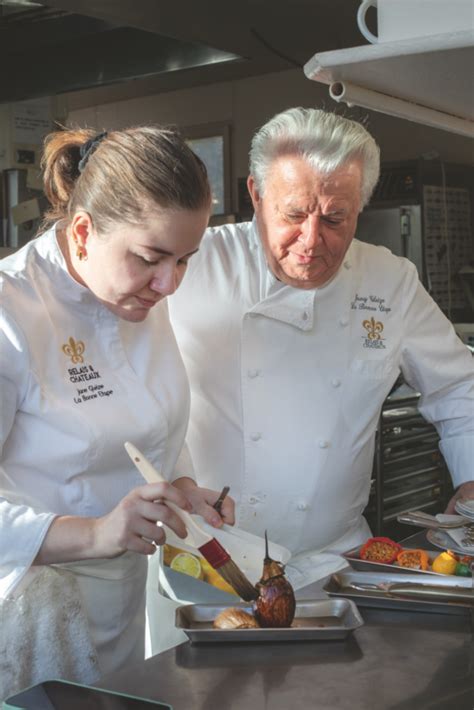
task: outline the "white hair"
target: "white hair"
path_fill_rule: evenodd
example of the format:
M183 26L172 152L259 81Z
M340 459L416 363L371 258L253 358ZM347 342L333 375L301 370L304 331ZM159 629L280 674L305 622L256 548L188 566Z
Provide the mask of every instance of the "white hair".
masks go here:
M351 159L358 159L362 161L361 209L368 203L379 177L380 169L380 151L374 139L360 123L326 111L298 107L290 109L276 115L257 131L253 138L250 153L250 172L254 179L259 193L263 195L267 173L273 162L279 157L285 155L301 155L315 170L329 175Z

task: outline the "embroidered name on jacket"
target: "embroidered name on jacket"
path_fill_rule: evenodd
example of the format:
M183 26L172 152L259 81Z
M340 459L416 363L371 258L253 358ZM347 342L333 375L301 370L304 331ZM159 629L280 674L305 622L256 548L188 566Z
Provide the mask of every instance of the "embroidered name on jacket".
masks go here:
M364 340L363 347L368 348L386 349L381 334L385 328L382 322L375 320L373 316L370 320L363 320L362 325L367 332L367 336L362 336Z
M86 382L97 379L102 379L100 374L91 364L84 364L84 353L86 349L83 341L76 341L71 335L68 342L61 346L62 352L77 366L67 368L70 382L74 384ZM113 394L113 389L107 390L103 384L89 384L87 387L77 388L73 401L77 404L102 397L107 397Z
M353 300L351 302L351 310L363 310L382 313L390 313L392 309L386 305L386 298L372 294L366 296L360 295L356 293Z

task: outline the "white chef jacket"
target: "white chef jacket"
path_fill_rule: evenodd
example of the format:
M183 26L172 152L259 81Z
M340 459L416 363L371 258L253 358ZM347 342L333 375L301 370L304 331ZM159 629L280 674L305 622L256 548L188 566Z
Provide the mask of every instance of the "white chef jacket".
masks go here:
M170 480L192 473L186 453L179 459L185 435L189 411L189 385L169 321L166 302L158 303L142 323L132 323L118 318L70 276L53 228L0 262L1 313L0 318L0 438L2 445L0 476L0 596L10 595L29 569L55 515L100 516L112 510L131 489L144 483L124 450L123 441L132 440ZM117 641L127 637L127 625L137 627L137 618L143 611L147 558L129 553L113 560L95 560L64 566L75 571L96 629L96 641L114 655ZM108 593L102 594L103 580L116 581L117 597L114 603ZM114 670L114 660L106 661L104 670ZM102 618L106 619L109 628L100 628ZM115 657L125 660L123 651Z
M199 485L218 489L227 483L237 504L237 526L261 536L266 528L270 539L287 547L295 554L324 549L339 552L363 541L369 531L362 514L368 500L373 459L375 432L381 407L401 370L407 382L421 393L420 410L424 417L435 424L441 437L440 445L456 485L473 478L474 442L474 372L472 358L450 324L420 284L414 265L384 249L354 240L337 275L327 285L307 291L279 283L268 269L255 222L209 228L178 292L169 300L170 315L191 384L191 417L187 440Z

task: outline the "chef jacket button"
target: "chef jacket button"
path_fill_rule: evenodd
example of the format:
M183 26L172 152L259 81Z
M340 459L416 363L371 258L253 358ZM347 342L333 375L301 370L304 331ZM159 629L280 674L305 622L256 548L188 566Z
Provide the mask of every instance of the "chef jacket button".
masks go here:
M250 437L252 441L256 441L255 442L261 439L262 435L260 432L253 432Z
M340 325L343 327L347 326L349 322L349 319L345 316L343 317L341 317L339 321Z
M340 386L341 384L341 380L337 378L335 378L331 380L331 382L332 386L336 388Z
M323 449L328 448L329 446L329 442L326 440L320 440L319 443L319 447Z
M302 512L308 510L309 505L303 502L302 502L297 504L297 510Z
M254 378L258 377L259 373L260 375L260 370L258 369L249 369L247 375L248 373L248 377L253 379Z
M344 266L346 269L350 269L351 267L351 266L350 262L346 260L345 262L344 260Z
M302 314L302 318L304 321L308 320L308 316L309 318L307 311L304 311Z

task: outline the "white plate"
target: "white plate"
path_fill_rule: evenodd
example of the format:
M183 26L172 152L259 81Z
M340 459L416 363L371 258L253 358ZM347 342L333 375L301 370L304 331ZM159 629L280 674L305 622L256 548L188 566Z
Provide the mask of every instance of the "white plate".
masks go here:
M459 500L455 504L455 510L460 514L474 520L474 500L467 500L463 501Z
M431 529L427 531L426 536L427 540L436 547L446 550L450 550L458 554L474 556L472 552L472 548L468 548L468 549L458 546L447 532L440 530Z
M265 555L265 540L233 526L223 525L221 529L214 528L206 523L200 516L193 516L200 527L206 532L217 539L227 551L233 560L254 585L261 577L263 569L263 562ZM285 564L290 560L291 553L288 549L269 540L269 554L271 558ZM189 546L167 528L166 532L167 542L171 545L188 551L200 557L199 551Z

